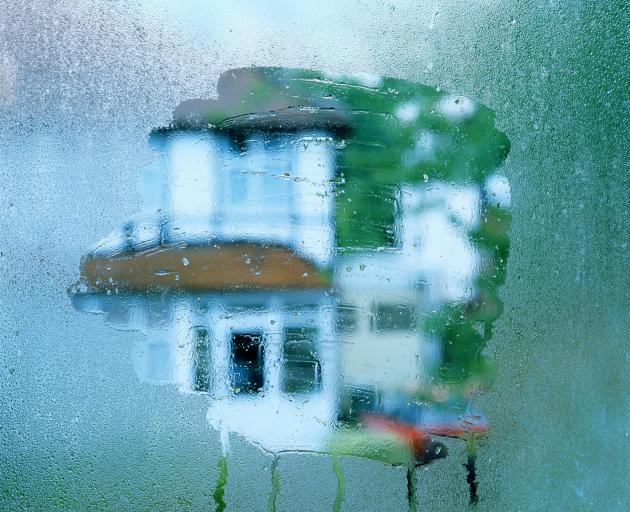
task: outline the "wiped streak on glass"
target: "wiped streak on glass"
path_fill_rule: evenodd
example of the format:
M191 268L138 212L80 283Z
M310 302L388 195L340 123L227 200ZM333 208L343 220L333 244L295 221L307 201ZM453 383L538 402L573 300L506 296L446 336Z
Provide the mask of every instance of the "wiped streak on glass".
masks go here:
M208 397L207 422L220 433L225 458L230 451L229 433L235 432L273 454L270 507L274 508L279 487L278 454L285 451L308 451L357 456L408 467L409 507L415 507L413 467L447 457L446 446L435 437L459 437L471 447L490 430L486 416L473 405L473 397L491 384L496 370L482 353L502 308L496 289L504 281L508 250L510 189L506 179L495 171L509 152L509 140L494 127L494 112L468 99L406 81L378 77L333 79L312 71L275 68L248 68L224 73L218 83L219 99L185 101L176 109L172 125L152 131L150 139L158 158L140 172L141 212L96 244L81 262L81 280L70 289L74 306L81 311L103 312L115 327L142 331L148 337L134 346L133 365L141 381L176 385L182 393L201 393ZM334 503L342 506L344 482L338 466L333 466L340 487ZM476 479L469 479L472 501L476 500ZM214 495L218 507L224 494Z

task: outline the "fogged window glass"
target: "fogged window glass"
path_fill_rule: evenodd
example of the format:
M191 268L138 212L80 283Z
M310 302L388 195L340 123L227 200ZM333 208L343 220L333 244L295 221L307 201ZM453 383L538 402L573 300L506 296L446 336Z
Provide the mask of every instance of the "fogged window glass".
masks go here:
M0 6L0 406L0 510L182 510L461 510L473 505L488 510L628 510L627 464L621 444L627 437L628 231L626 26L622 2L424 1L217 2L158 0L7 2Z

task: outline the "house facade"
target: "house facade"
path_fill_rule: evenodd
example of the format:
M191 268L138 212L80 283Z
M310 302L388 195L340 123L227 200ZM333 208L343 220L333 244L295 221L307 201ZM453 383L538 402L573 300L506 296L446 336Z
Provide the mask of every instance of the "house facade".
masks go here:
M364 153L382 144L356 141L343 162L338 158L351 129L364 129L376 120L363 110L343 109L328 91L305 106L288 93L290 84L268 89L255 70L239 70L221 76L218 100L184 102L175 112L173 125L152 131L150 141L157 158L139 172L140 211L93 246L81 260L81 280L71 289L73 303L78 310L105 313L110 325L147 334L134 348L133 365L142 382L175 385L182 393L203 393L209 400L207 419L221 434L227 448L228 432L239 434L269 450L319 450L346 415L341 396L348 390L369 390L374 395L399 397L426 384L429 369L440 365L443 345L423 328L424 319L445 304L464 304L476 297L475 283L485 256L469 237L481 224L484 204L509 201L509 186L495 174L482 183L430 178L396 183L395 246L339 251L336 246L340 199L350 206L352 197L343 197L343 173L354 161L359 172L370 172ZM249 90L263 90L262 97L248 105Z
M141 211L95 245L81 260L81 278L72 295L77 309L105 313L112 326L144 332L147 338L134 346L133 366L141 381L175 385L183 393L204 393L209 401L207 420L221 433L226 446L230 431L273 451L321 448L336 419L340 352L335 337L336 301L329 276L334 254L333 200L331 186L335 163L335 134L321 126L302 126L298 118L287 131L240 128L226 133L218 130L174 128L153 133L150 140L158 158L139 173Z

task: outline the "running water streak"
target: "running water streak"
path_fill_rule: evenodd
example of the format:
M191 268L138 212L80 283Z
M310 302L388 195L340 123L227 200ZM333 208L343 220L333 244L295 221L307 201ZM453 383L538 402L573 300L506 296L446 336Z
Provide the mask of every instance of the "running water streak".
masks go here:
M470 496L470 504L473 505L478 504L479 498L477 491L476 468L476 458L473 454L472 456L469 455L465 466L467 470L467 483L469 484Z
M417 512L417 493L416 484L415 465L409 465L407 469L407 499L409 508L409 512Z
M333 471L337 479L337 488L335 497L333 505L333 512L341 512L344 500L345 500L345 487L346 483L345 478L339 457L333 456L332 463Z
M277 497L280 491L280 477L278 465L279 459L278 455L274 454L271 465L271 491L268 499L267 508L268 512L276 512L276 503Z
M469 486L470 500L470 505L475 505L479 502L478 489L478 483L476 477L476 464L477 448L475 438L467 439L467 462L465 465L467 472L467 482Z
M225 488L227 483L228 471L227 457L221 457L217 464L218 473L216 485L213 494L213 498L216 505L215 512L222 512L226 509L225 494Z

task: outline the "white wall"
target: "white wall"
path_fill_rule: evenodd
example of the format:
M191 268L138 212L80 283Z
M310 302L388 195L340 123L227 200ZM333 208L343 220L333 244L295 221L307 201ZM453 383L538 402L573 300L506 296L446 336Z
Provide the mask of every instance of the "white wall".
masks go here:
M173 135L167 140L160 158L140 171L139 183L142 213L138 216L134 237L139 244L157 243L156 225L160 216L170 217L172 222L167 225L167 238L171 240L203 241L213 237L224 239L287 245L320 265L329 264L334 250L334 224L331 180L335 170L333 139L325 134L314 132L270 137L254 136L248 140L243 151L236 151L224 136L205 133L185 133ZM100 245L119 248L120 233L115 233L110 241Z

